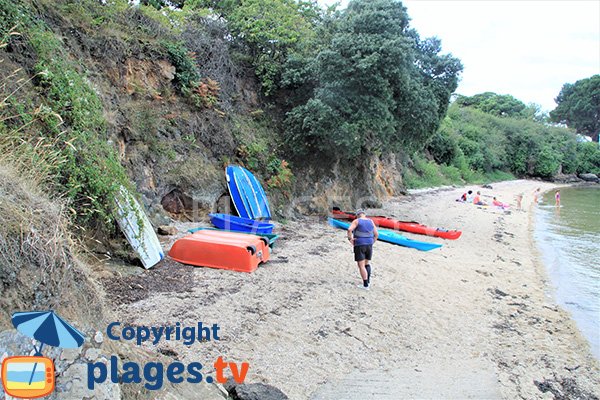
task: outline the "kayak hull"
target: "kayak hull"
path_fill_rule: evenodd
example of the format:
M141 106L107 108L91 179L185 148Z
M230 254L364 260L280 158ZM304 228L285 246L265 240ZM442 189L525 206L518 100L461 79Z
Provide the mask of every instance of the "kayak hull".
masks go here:
M274 227L273 223L259 221L251 219L234 216L226 214L209 214L212 224L219 229L256 234L271 234Z
M144 268L147 269L151 268L164 258L164 254L161 245L149 219L141 206L133 196L125 188L121 186L118 196L116 196L115 201L116 210L115 215L118 224L123 233L141 261Z
M279 237L279 235L270 233L271 234L266 234L260 233L262 234L254 234L257 236L263 237L267 239L269 242L269 246L272 250L273 249L276 241ZM227 232L235 232L237 231L225 230L217 228L203 227L199 227L197 228L189 229L188 232L190 233L194 233L203 230L215 230ZM247 234L247 235L252 233L241 232L238 232L237 233Z
M414 221L401 221L383 216L368 216L377 226L399 231L403 231L430 236L444 238L442 239L455 240L461 236L462 231L454 230L445 230L445 229L429 227ZM356 214L345 212L337 210L333 210L332 213L334 218L348 219L352 220L356 219Z
M271 219L271 214L267 197L265 192L260 183L252 173L243 167L234 165L231 165L226 168L226 173L227 185L234 205L237 212L240 217L254 219L263 219L267 220Z
M379 237L378 235L378 240L385 242L394 244L423 251L428 251L443 247L439 244L417 241L409 239L394 231L383 229L378 229ZM349 229L350 223L331 218L328 219L331 226L341 229Z
M190 265L222 269L249 273L255 271L260 263L267 262L270 256L270 252L267 239L258 236L239 233L208 230L202 230L175 241L168 255L174 260L181 263Z

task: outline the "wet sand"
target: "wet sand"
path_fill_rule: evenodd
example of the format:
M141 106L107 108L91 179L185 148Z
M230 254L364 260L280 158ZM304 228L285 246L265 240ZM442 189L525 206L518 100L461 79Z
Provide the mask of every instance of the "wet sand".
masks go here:
M600 393L600 367L568 314L557 306L548 290L546 274L533 239L532 191L537 187L547 190L553 185L531 181L512 181L492 185L495 189L481 189L483 196L498 196L500 200L514 204L515 194L525 192L524 211L506 211L455 202L464 189L455 189L411 195L385 203L383 209L369 211L441 227L461 229L464 235L456 241L406 234L410 238L444 244L442 248L427 253L380 242L375 245L371 291L358 290L359 276L344 232L328 226L323 218L312 218L277 225L281 236L269 261L252 274L183 266L168 259L153 270L123 276L116 274L105 278L107 293L114 299L115 311L121 321L137 325L219 323L222 340L185 346L178 342L161 343L158 350L186 362L199 361L210 365L219 355L230 361L251 363L246 382L264 382L280 388L293 399L322 398L352 398L341 394L355 383L354 398L450 398L552 398L551 392L561 391L568 395ZM460 380L460 391L448 383ZM195 225L179 225L180 230Z

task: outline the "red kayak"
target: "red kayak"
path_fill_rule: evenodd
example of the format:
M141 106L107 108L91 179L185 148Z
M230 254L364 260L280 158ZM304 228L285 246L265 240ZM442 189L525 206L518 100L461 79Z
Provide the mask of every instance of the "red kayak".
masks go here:
M446 239L455 240L461 236L462 232L455 230L448 230L440 228L434 228L412 221L411 222L405 221L400 221L384 216L366 216L370 219L373 220L376 225L380 227L396 230L437 237ZM352 220L356 219L356 215L354 213L350 213L334 209L332 212L334 218L341 219L347 219Z

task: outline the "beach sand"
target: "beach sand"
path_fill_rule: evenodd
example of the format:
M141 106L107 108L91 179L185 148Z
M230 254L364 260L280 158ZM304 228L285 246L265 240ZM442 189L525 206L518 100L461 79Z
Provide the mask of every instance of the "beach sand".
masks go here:
M251 363L246 382L264 382L278 387L292 399L386 398L553 398L551 391L561 391L568 395L600 393L600 367L569 315L554 303L533 237L532 193L536 186L548 191L554 185L532 181L513 181L494 184L492 189L479 188L484 196L494 196L513 204L516 193L525 192L524 211L505 211L455 202L465 189L453 189L411 195L387 202L382 209L368 211L435 226L460 229L463 237L454 241L409 234L410 238L444 244L442 248L426 253L385 243L374 245L372 288L366 292L355 287L360 281L345 232L328 226L324 218L310 218L278 225L279 240L269 262L251 274L184 266L168 260L153 270L105 279L120 322L138 325L196 325L198 321L220 324L221 340L185 346L177 342L160 343L159 350L186 362L199 361L207 364L205 372L213 373L212 363L219 355L230 361Z

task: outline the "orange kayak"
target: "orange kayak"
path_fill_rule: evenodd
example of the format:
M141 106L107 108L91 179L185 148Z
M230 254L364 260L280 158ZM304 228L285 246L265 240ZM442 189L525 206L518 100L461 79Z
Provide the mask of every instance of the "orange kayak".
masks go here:
M430 236L438 237L451 240L456 240L461 236L462 232L457 230L448 230L440 228L434 228L412 221L401 221L383 216L366 216L370 219L378 226L385 228ZM345 212L337 209L333 209L332 214L333 218L353 220L357 218L354 213Z
M244 272L252 272L256 270L259 264L268 261L270 256L269 241L265 238L248 234L222 231L202 230L175 241L168 255L176 261L186 264Z

